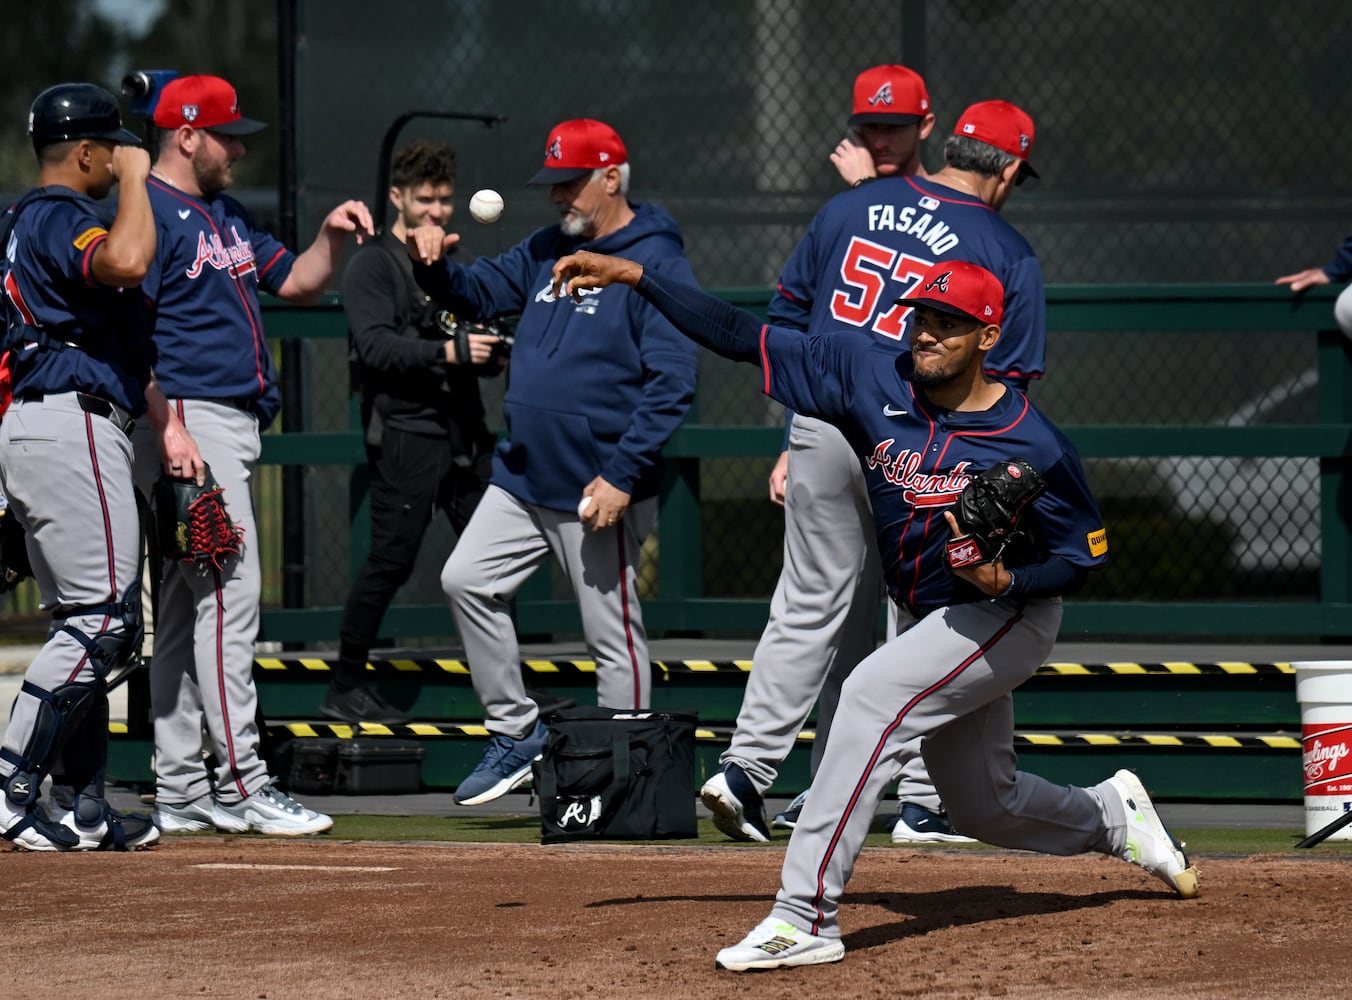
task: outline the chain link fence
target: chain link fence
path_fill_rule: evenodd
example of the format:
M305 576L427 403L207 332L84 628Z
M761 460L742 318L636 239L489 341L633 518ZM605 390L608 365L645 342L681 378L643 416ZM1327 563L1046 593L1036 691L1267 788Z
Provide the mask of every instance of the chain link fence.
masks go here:
M501 127L415 120L401 135L442 138L456 146L461 165L455 222L470 254L495 254L554 218L542 190L525 188L550 125L567 117L599 117L616 127L631 150L634 198L664 203L681 222L694 271L709 289L769 288L812 215L841 185L826 156L842 135L854 75L877 62L904 62L925 74L939 123L923 154L929 170L942 166L942 142L966 104L1000 96L1026 107L1037 122L1034 158L1042 178L1021 188L1004 212L1037 249L1048 283L1260 282L1328 260L1352 218L1345 173L1352 92L1331 78L1346 7L1333 1L1301 4L1301 15L1257 1L1101 4L1056 0L958 0L900 3L704 0L683 3L582 0L565 8L537 2L365 3L329 0L301 4L301 232L311 231L332 203L372 191L381 136L395 116L413 109L505 114ZM1094 599L1317 597L1319 557L1316 460L1092 459L1087 468L1103 506L1117 559L1088 589ZM1285 333L1103 334L1060 331L1050 338L1048 377L1032 391L1035 401L1061 424L1310 422L1316 419L1313 338ZM773 454L760 459L708 460L703 467L705 592L711 596L768 596L779 569L782 516L764 497ZM310 603L340 604L348 578L346 469L310 472ZM760 394L756 373L705 355L696 420L714 424L778 425L783 410ZM347 427L349 413L338 344L307 347L307 424L317 430ZM438 602L437 571L454 538L438 523L401 601ZM484 185L504 192L507 212L493 228L468 222L467 196ZM492 420L499 416L500 385L484 386Z

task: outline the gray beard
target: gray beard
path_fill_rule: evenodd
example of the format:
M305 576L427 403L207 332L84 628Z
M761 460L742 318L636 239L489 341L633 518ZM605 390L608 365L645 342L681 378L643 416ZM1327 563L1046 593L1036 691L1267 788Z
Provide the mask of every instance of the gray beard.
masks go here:
M571 237L579 237L584 235L592 224L594 219L573 214L561 220L561 229L564 234Z

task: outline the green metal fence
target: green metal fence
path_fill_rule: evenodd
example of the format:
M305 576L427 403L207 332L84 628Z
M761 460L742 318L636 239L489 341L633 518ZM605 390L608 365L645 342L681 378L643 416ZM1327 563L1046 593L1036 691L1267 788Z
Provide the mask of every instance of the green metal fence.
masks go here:
M1079 448L1105 515L1113 561L1067 607L1062 638L1301 638L1307 641L1352 638L1352 554L1347 477L1352 448L1352 346L1332 327L1330 288L1299 298L1271 285L1050 286L1048 295L1052 374L1032 391L1034 401L1058 422ZM750 368L705 356L697 406L666 449L670 467L656 535L645 551L644 619L652 635L745 636L759 633L778 569L782 519L764 497L763 483L781 441L780 410L760 397ZM307 607L281 609L265 596L262 639L318 647L335 640L342 597L368 539L360 439L350 404L347 425L265 436L263 463L301 465L307 469ZM340 306L333 300L309 308L268 305L266 317L271 338L304 340L308 351L307 412L333 411L334 395L345 396L346 333ZM432 532L420 572L387 615L384 633L405 643L439 643L455 636L449 613L435 591L435 573L454 539ZM543 569L517 601L519 629L530 636L574 636L580 629L575 606ZM275 489L257 497L264 551L282 523ZM765 308L767 291L725 290L720 295L753 311Z

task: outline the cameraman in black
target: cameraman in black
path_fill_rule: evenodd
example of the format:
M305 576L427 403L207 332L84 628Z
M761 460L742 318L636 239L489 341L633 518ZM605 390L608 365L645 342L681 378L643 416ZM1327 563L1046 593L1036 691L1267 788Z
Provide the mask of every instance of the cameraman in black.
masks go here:
M385 613L399 587L410 577L434 509L442 509L459 535L482 496L490 476L494 438L486 428L478 378L500 373L506 362L508 342L498 330L454 319L437 309L416 284L404 242L409 229L428 224L445 225L451 217L456 154L445 144L416 140L400 148L392 159L389 198L398 215L387 231L358 250L345 271L340 292L350 331L354 375L362 390L362 414L371 479L371 548L346 602L341 623L339 660L320 712L345 722L405 723L410 717L387 703L365 680L366 661Z

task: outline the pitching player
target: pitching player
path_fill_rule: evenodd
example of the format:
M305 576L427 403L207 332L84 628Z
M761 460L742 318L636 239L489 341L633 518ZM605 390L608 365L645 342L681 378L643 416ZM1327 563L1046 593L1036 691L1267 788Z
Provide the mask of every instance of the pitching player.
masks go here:
M39 163L39 185L0 220L7 349L13 351L13 400L0 426L0 488L27 533L28 551L44 609L52 613L50 636L27 670L0 752L0 836L24 849L40 851L146 848L160 836L147 817L120 814L103 797L108 733L107 674L134 653L139 629L140 525L132 478L132 448L126 432L146 407L151 343L135 289L148 270L155 250L155 233L145 185L150 160L134 134L122 129L116 98L93 84L75 83L51 87L35 98L28 127ZM105 225L95 204L119 184L121 190L114 222ZM52 819L39 803L41 784L49 773L58 813Z
M232 182L232 166L245 152L242 138L265 127L241 115L233 86L217 76L185 76L165 85L154 114L159 149L147 184L158 233L158 252L141 288L154 316L155 379L168 401L162 419L170 429L158 442L138 431L135 437L137 482L147 490L161 470L178 477L200 477L204 461L222 486L229 513L244 531L242 553L218 566L166 562L156 610L156 640L150 675L156 751L156 821L165 832L209 829L282 835L323 832L333 824L328 816L306 808L276 787L259 752L256 693L252 673L261 591L258 536L250 489L262 431L279 410L279 391L261 318L259 288L292 302L311 302L322 293L347 234L372 232L371 214L361 202L348 201L327 215L313 244L298 256L254 225L242 205L223 193ZM209 775L201 752L203 723L218 767Z
M1333 282L1344 283L1352 279L1352 233L1340 245L1332 261L1320 268L1312 268L1277 278L1275 283L1290 286L1293 292L1300 292L1308 288ZM1347 285L1335 301L1334 314L1339 327L1345 335L1352 338L1352 285Z
M815 217L784 269L769 314L775 324L897 348L905 344L910 311L893 303L933 261L958 258L979 262L1000 277L1006 293L1004 335L987 358L987 375L1018 388L1042 371L1045 339L1044 290L1040 267L1030 245L997 213L1015 187L1034 172L1028 161L1033 142L1033 121L1008 101L987 101L966 108L945 145L945 167L930 178L880 171L880 178L834 197ZM742 839L767 840L762 800L820 692L815 756L830 732L835 698L845 677L874 647L878 609L879 556L870 542L874 520L859 462L839 430L827 422L796 413L790 429L784 566L773 598L770 619L756 649L736 733L721 759L724 767L700 791L720 830ZM898 783L899 811L891 827L894 842L969 840L951 826L920 758L912 756ZM920 84L902 87L907 78L895 74L887 90L897 105L917 115L929 105ZM856 108L869 108L866 92L883 86L872 79L856 85ZM794 823L791 810L777 822Z
M638 597L638 563L643 542L655 522L663 446L684 418L695 391L696 350L651 307L623 289L589 295L581 302L559 301L550 293L551 268L558 259L582 246L629 253L651 268L694 283L676 220L656 205L628 201L630 166L625 145L613 128L591 118L562 121L549 132L543 166L530 183L548 186L560 222L537 231L504 254L465 266L449 262L428 266L459 239L431 225L413 230L408 244L420 285L459 314L487 318L520 312L504 409L510 436L495 451L491 484L442 571L441 583L450 603L492 738L477 768L456 787L455 801L471 805L498 798L526 779L548 736L536 704L526 695L509 601L526 579L551 555L560 564L577 597L588 651L597 663L598 705L619 709L647 708L651 690L650 661Z
M579 253L555 267L556 294L569 294L618 282L631 286L689 337L727 357L761 365L766 392L795 410L835 422L864 464L888 590L901 612L902 632L860 663L845 684L816 780L788 844L779 894L770 915L739 943L718 952L718 967L738 971L839 961L844 953L838 921L839 902L883 793L908 759L922 752L942 798L960 826L992 845L1066 855L1096 850L1138 864L1186 898L1197 894L1196 872L1165 828L1137 777L1124 770L1090 788L1057 785L1014 769L1012 691L1035 672L1051 651L1062 616L1062 596L1075 591L1107 555L1107 538L1074 447L1019 391L984 375L983 366L999 340L1006 293L994 273L956 258L922 269L910 293L895 304L916 314L908 353L864 338L811 334L769 325L690 286L679 285L628 261ZM974 475L1013 456L1027 460L1046 480L1046 492L1032 507L1037 551L1025 562L949 568L945 542L960 532L949 509Z

